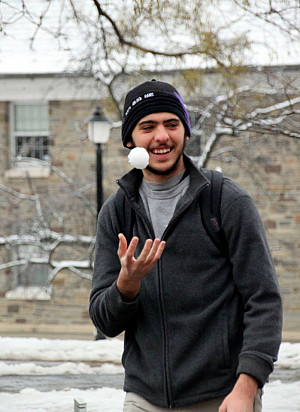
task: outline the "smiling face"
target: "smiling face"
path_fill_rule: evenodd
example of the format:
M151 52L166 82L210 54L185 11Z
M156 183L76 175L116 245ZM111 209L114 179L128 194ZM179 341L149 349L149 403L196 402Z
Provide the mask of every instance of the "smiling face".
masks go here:
M132 133L132 142L128 142L128 147L144 147L148 152L150 157L148 167L143 170L145 179L152 182L160 182L168 179L176 175L184 170L183 154L184 144L188 137L185 136L185 129L179 117L171 113L164 112L160 113L154 113L146 116L139 120Z

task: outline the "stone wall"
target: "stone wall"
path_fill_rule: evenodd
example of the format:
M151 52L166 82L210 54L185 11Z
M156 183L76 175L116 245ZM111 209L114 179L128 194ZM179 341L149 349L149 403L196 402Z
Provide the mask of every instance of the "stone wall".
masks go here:
M85 128L86 120L90 117L95 106L95 102L86 100L78 101L49 101L50 145L52 172L47 179L5 178L5 172L10 166L8 122L8 102L0 103L0 141L1 147L0 184L25 195L38 194L44 216L53 232L64 234L94 236L96 223L95 166L95 148L86 137ZM5 294L12 288L14 275L10 269L0 271L0 334L30 335L35 333L41 336L73 336L92 338L94 329L88 315L88 300L91 286L89 281L85 281L67 270L59 272L52 283L51 300L42 300L6 299ZM10 193L0 191L0 237L18 233L27 234L38 219L34 201L20 200ZM80 260L85 258L87 247L61 245L54 252L52 258L56 260ZM4 262L11 260L11 247L0 247L0 265ZM85 186L91 186L81 193L75 193ZM68 183L68 178L72 178L72 183Z
M231 163L216 161L209 161L208 167L213 168L218 165L222 167L224 175L233 179L246 188L254 200L265 227L279 282L284 304L284 337L299 339L300 323L300 255L299 251L300 245L299 237L300 229L300 179L299 142L288 138L271 136L251 143L258 154L255 160L249 158L249 151L240 158L240 163ZM232 144L232 139L226 137L218 147L225 147L228 143Z
M8 166L8 156L9 148L7 144L7 137L9 132L8 115L9 106L7 102L0 102L0 156L1 173L5 168L9 167Z
M67 271L58 273L52 285L52 293L51 300L23 300L15 299L7 300L1 293L0 298L0 335L32 336L36 335L46 337L80 338L93 339L94 333L94 328L89 318L88 309L88 298L90 290L90 282L83 281L75 275Z

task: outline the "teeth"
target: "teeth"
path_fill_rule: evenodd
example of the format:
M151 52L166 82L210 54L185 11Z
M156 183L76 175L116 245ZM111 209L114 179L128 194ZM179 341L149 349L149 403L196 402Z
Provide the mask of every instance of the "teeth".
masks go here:
M170 152L170 149L155 149L153 152L156 154L164 154Z

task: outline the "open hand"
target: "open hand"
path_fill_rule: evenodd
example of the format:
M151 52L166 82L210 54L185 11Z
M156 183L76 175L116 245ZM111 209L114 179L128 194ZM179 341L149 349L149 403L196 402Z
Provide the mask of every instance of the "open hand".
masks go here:
M118 256L121 264L121 268L117 282L117 287L122 296L128 299L134 299L139 291L141 280L146 276L147 276L153 266L160 258L163 252L166 243L157 238L153 241L152 239L147 239L139 256L136 259L134 256L139 240L137 237L133 237L128 247L127 245L127 241L124 235L120 233L119 238Z

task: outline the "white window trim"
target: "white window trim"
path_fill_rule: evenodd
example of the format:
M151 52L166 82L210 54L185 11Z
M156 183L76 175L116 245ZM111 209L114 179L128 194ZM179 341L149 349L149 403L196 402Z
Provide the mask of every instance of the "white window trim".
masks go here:
M35 300L46 301L51 300L52 291L52 287L51 286L47 288L39 286L18 286L6 292L5 297L6 299L11 300Z
M23 164L24 165L20 166L6 170L5 173L5 179L24 178L28 177L31 178L46 178L50 177L51 169L50 165L46 165L41 167L35 166L34 165L34 161L29 161L27 165Z

